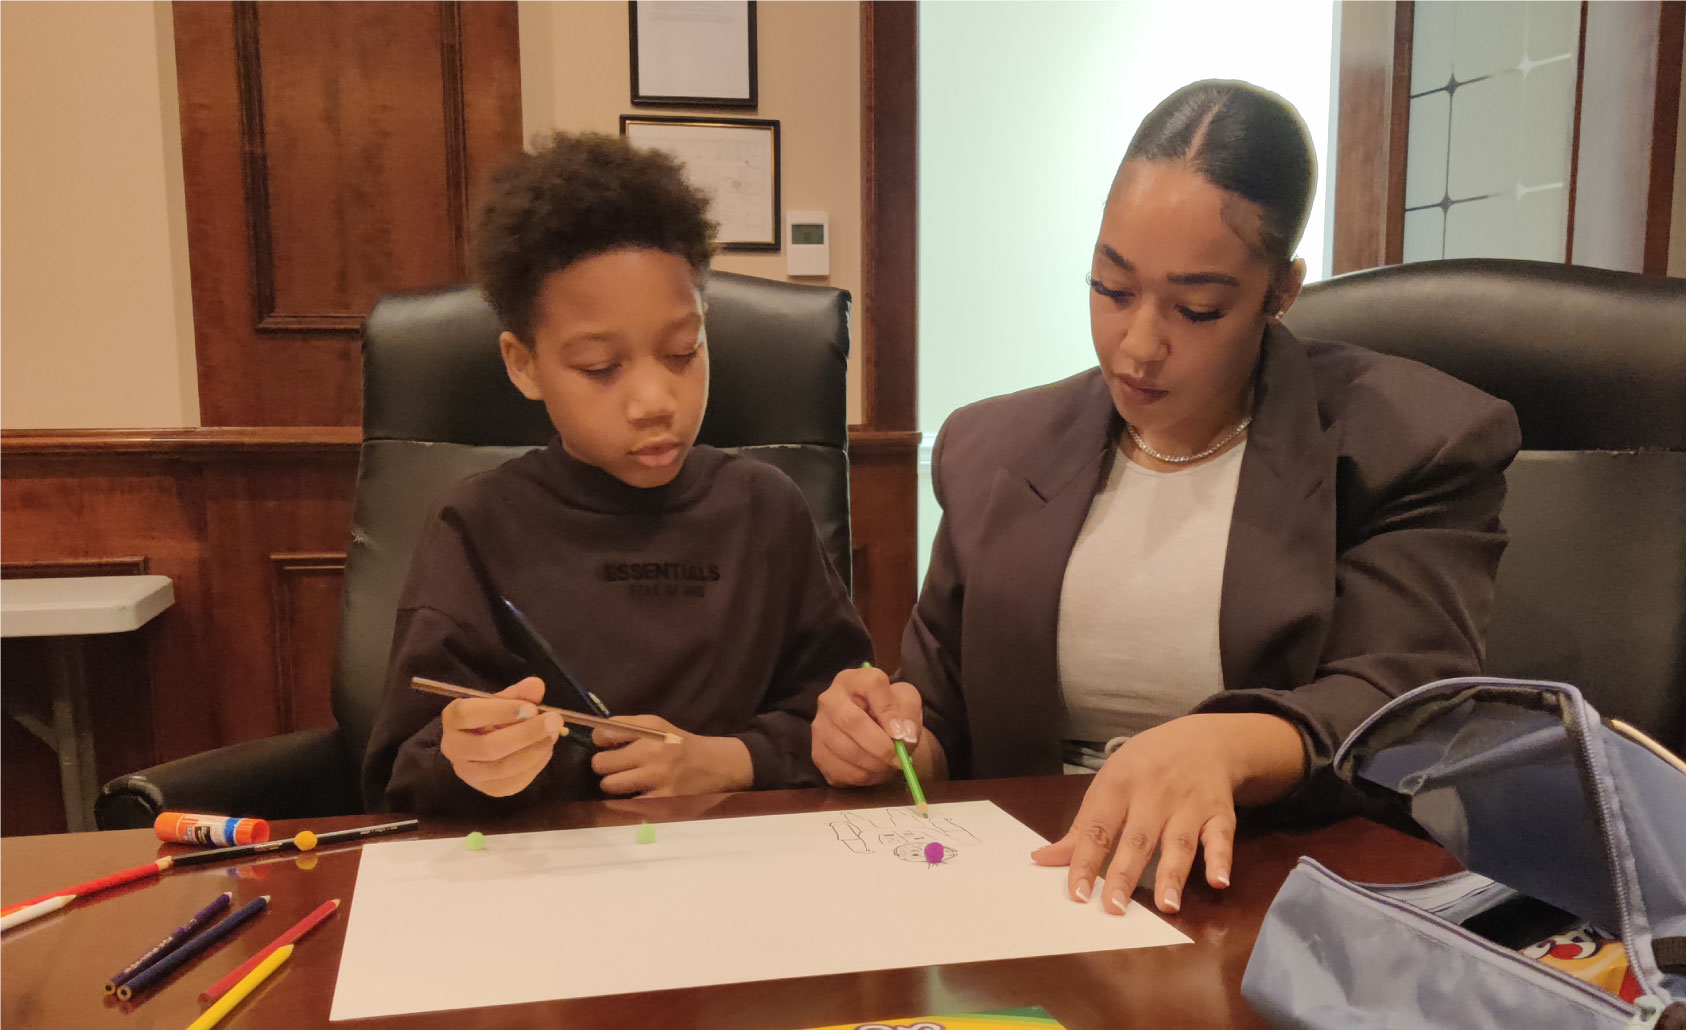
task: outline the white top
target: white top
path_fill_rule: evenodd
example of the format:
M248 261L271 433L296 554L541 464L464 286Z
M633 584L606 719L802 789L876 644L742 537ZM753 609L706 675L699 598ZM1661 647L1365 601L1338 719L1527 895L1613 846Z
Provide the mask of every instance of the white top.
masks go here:
M170 578L158 575L115 576L0 580L0 635L7 637L61 636L126 632L140 627L173 604L173 588Z
M1230 525L1246 442L1213 459L1190 468L1167 472L1145 469L1118 452L1105 485L1097 492L1067 565L1061 595L1057 640L1058 672L1067 711L1066 740L1102 742L1129 736L1188 712L1193 705L1224 688L1219 645L1219 614Z

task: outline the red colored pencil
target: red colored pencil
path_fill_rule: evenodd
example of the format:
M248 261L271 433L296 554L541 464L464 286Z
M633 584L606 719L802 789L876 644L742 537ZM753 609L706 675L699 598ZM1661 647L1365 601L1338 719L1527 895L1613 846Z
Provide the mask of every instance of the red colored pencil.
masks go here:
M173 859L169 857L165 857L105 877L55 891L0 909L0 915L7 914L14 910L59 896L69 894L83 897L136 880L155 875L169 868Z
M237 968L218 981L200 995L201 1002L214 1002L239 983L243 978L272 953L281 947L293 943L323 921L336 910L340 903L338 898L324 903Z

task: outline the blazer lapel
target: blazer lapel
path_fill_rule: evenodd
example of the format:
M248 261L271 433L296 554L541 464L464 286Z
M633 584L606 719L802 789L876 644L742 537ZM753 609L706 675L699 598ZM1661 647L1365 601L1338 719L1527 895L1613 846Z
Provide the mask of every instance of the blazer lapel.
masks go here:
M1220 614L1220 651L1226 689L1261 688L1289 689L1310 680L1316 671L1333 610L1336 533L1334 448L1321 423L1310 361L1302 345L1285 329L1275 323L1268 328L1261 351L1254 420L1243 459L1226 556Z
M985 552L967 586L966 621L963 631L963 690L972 714L972 776L994 777L1058 772L1065 714L1058 683L1057 644L1059 604L1067 562L1107 466L1115 435L1116 412L1098 369L1084 381L1070 421L1056 435L1050 448L1033 456L1034 466L1000 470L993 481L982 524L991 528Z

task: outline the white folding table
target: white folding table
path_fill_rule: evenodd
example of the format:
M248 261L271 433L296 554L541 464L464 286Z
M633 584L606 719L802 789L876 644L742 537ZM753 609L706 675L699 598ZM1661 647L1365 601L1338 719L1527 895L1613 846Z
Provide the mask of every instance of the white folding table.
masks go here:
M98 787L87 678L81 649L72 637L125 632L138 629L173 604L173 588L169 577L154 575L110 576L0 580L0 637L47 637L52 654L51 725L27 711L7 711L18 722L54 750L58 757L67 825L70 832L93 829L93 805Z

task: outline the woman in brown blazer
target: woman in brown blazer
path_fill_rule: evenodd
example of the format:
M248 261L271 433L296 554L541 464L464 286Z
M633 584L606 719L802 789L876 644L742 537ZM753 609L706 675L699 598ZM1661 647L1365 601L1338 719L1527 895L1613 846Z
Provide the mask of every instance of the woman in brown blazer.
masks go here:
M1098 768L1070 831L1033 855L1040 864L1068 864L1070 897L1085 903L1114 844L1102 896L1107 911L1121 913L1156 851L1160 856L1153 895L1160 909L1174 912L1198 849L1211 887L1229 885L1236 806L1274 804L1316 814L1337 814L1346 799L1328 766L1343 737L1392 696L1435 679L1479 672L1504 536L1499 521L1505 470L1521 442L1511 407L1428 367L1343 344L1299 341L1278 320L1299 293L1305 263L1293 257L1314 191L1315 159L1306 125L1281 97L1244 83L1205 81L1180 89L1151 112L1134 136L1106 199L1090 271L1088 296L1098 367L1069 379L961 408L945 423L934 450L933 483L944 512L925 585L905 635L897 680L871 669L842 672L820 700L812 741L814 761L833 785L873 784L895 774L892 735L909 743L922 776L999 777Z

